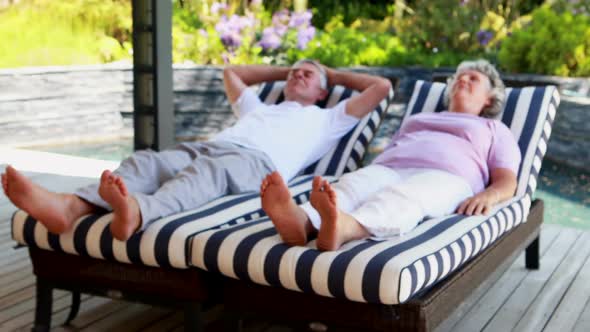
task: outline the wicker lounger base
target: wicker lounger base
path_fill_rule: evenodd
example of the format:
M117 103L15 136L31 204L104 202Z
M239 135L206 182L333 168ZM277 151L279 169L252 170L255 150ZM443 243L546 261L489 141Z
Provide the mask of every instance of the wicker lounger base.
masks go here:
M491 246L439 284L417 298L400 305L369 304L336 299L271 287L263 286L227 278L224 288L224 304L226 309L238 317L243 314L261 314L265 317L293 323L318 322L328 326L330 331L432 331L449 316L472 292L501 266L506 267L526 248L526 268L537 269L539 265L539 238L540 228L543 218L543 201L534 200L527 222L521 225L499 239Z
M115 299L139 302L160 306L183 308L185 313L185 331L201 331L203 322L200 315L202 306L218 302L214 296L221 293L218 279L211 278L210 274L198 269L180 269L151 267L113 262L39 249L30 247L29 251L37 279L35 325L32 331L49 331L52 308L52 289L59 289L72 291L72 307L66 325L76 316L80 302L80 294L84 293L108 297Z

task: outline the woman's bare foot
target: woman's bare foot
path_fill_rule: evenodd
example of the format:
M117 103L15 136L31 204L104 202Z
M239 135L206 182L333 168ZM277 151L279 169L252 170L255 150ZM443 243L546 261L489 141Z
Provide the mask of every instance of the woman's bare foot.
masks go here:
M121 241L127 240L130 236L134 234L141 224L141 215L137 201L133 197L129 195L126 186L121 177L114 174L107 170L102 173L98 191L100 196L113 208L114 217L110 227L111 232L115 238Z
M58 234L69 230L75 221L81 217L94 211L96 207L72 194L57 193L51 192L34 183L11 166L7 166L5 173L2 176L2 186L6 195L14 205L28 213L32 217L40 222L47 228L49 232Z
M313 227L309 221L306 213L295 202L291 197L289 190L279 173L275 171L267 176L262 182L260 190L263 209L270 218L282 239L287 245L305 245L307 242L307 235L313 231Z
M350 215L341 211L337 207L337 197L336 193L328 181L316 176L313 181L313 185L310 200L311 205L317 210L320 215L322 222L318 233L317 244L318 250L327 251L337 250L344 243L354 240L368 237L369 233Z

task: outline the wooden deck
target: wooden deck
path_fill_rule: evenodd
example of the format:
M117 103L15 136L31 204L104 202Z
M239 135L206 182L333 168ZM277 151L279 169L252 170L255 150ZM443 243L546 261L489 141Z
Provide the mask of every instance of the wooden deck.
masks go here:
M490 278L438 328L438 332L457 331L573 331L584 332L590 330L590 233L554 225L544 225L541 236L541 268L537 271L525 270L523 255ZM52 321L55 331L179 331L183 329L182 312L140 304L123 302L92 296L83 296L80 312L70 327L60 326L69 313L70 297L66 291L55 291ZM11 239L10 218L15 209L4 195L0 193L0 331L29 331L33 323L35 303L35 282L27 249L13 249L15 242ZM80 177L86 174L77 168L71 172L78 177L52 173L42 167L52 164L31 157L21 159L0 154L0 171L4 169L6 163L12 163L22 169L30 169L26 173L36 182L52 190L68 191L97 179L90 177ZM301 326L295 327L272 324L262 318L251 318L244 322L245 331L283 332L307 330ZM208 324L207 330L218 331L221 325L220 316L222 308L216 307L205 314ZM100 173L94 169L113 166L108 163L84 161L95 168L85 167L86 172ZM67 175L68 169L62 165L71 165L71 159L56 157Z

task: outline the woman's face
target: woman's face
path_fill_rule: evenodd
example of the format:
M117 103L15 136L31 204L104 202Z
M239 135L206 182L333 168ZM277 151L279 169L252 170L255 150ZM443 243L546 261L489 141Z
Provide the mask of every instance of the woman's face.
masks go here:
M491 84L488 77L479 71L473 70L465 70L458 74L452 87L449 104L450 104L449 110L453 112L471 114L479 116L484 108L485 107L491 105Z

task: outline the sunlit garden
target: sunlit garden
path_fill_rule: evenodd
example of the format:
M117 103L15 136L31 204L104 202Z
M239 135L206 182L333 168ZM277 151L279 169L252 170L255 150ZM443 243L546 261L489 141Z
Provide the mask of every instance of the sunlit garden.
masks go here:
M187 62L216 65L254 63L289 64L302 57L318 59L326 65L339 67L358 66L423 66L428 67L453 66L467 58L482 57L490 60L506 72L582 77L590 75L590 3L582 0L564 1L469 1L447 0L424 1L378 0L369 1L351 0L320 1L316 0L227 1L175 0L173 10L173 58L175 63ZM55 1L41 0L8 1L0 10L0 31L4 46L0 50L0 68L53 65L92 64L131 59L131 6L128 0L99 1L89 0Z

